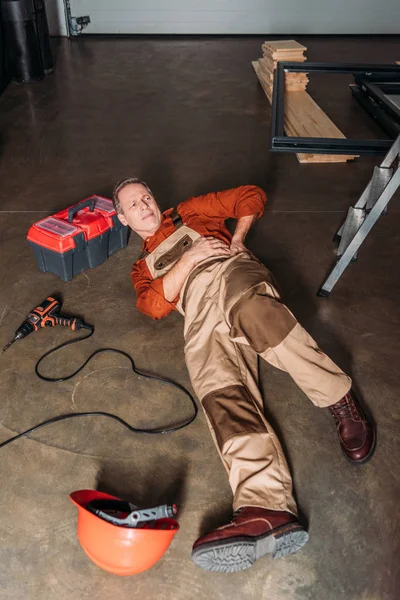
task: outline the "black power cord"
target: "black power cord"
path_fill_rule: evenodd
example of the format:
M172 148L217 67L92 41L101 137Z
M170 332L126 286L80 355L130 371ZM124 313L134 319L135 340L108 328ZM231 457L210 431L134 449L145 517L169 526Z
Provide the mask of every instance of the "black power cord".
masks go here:
M39 366L45 358L64 347L87 339L93 335L95 329L91 328L90 333L83 337L65 342L59 345L42 355L35 365L35 373L41 379L48 382L63 382L72 378L82 371L94 356L106 352L113 352L122 355L130 361L133 372L140 376L163 383L181 391L190 399L194 410L192 416L178 425L159 429L143 429L134 427L116 414L101 411L72 413L57 416L47 420L5 441L0 444L0 449L11 443L44 427L65 420L80 417L100 416L112 419L116 421L134 433L147 434L149 435L170 433L182 429L192 423L198 414L198 408L194 399L188 390L179 384L166 378L154 375L148 374L137 369L131 356L124 351L112 348L101 348L92 353L82 365L74 372L64 377L56 378L50 378L43 375L39 372Z

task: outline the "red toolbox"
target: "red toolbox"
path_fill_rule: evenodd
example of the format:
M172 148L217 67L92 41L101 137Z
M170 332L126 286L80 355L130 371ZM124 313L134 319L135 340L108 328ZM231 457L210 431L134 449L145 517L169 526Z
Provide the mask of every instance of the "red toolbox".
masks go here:
M30 227L27 237L29 243L32 247L40 270L44 272L48 271L57 275L64 281L69 281L76 275L88 268L93 268L104 262L109 256L127 245L128 227L121 225L111 200L97 195L93 195L70 207L35 223Z

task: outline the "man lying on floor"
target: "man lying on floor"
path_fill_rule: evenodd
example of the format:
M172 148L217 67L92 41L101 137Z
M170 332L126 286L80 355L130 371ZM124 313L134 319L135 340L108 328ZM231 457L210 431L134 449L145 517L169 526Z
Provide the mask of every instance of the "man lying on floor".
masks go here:
M259 187L247 186L191 198L162 214L147 183L129 177L115 186L113 200L120 220L144 240L142 257L133 265L132 276L139 310L154 319L166 317L172 310L178 310L184 317L185 358L193 387L203 407L212 436L228 474L233 494L233 516L231 522L199 538L193 546L192 558L197 565L207 570L232 572L249 567L262 556L269 553L276 557L295 552L307 542L308 534L297 520L297 509L292 490L292 480L280 443L263 413L263 403L258 384L257 355L276 367L287 372L316 406L329 409L335 421L342 450L351 463L363 463L372 456L375 443L375 432L351 390L351 379L323 353L282 302L272 274L244 246L245 236L256 219L262 215L267 196ZM227 218L238 219L233 237L224 225Z

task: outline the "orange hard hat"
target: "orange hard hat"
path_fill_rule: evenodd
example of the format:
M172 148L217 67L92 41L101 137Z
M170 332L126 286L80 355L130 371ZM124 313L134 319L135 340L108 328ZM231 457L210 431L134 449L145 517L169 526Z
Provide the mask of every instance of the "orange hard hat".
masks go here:
M78 507L78 538L84 551L93 562L105 570L118 575L126 576L136 574L146 570L153 566L164 555L179 527L177 520L170 518L161 518L153 522L151 528L145 525L141 528L137 527L119 526L101 518L88 508L88 504L97 501L120 501L114 496L94 490L79 490L70 494L71 501Z

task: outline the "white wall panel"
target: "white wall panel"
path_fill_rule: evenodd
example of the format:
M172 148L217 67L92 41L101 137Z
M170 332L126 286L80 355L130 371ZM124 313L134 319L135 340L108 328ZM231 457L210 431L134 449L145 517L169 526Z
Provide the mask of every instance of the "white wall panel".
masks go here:
M141 34L305 34L365 34L400 33L400 0L308 0L100 0L70 0L73 16L89 15L92 21L84 33ZM47 0L48 4L62 5L62 0Z

